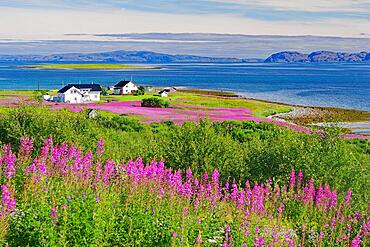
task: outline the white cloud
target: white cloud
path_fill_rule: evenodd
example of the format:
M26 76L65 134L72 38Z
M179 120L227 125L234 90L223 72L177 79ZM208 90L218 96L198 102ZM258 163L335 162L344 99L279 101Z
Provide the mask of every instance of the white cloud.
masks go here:
M0 14L1 18L0 27L0 38L31 39L72 39L64 34L68 33L133 33L156 32L202 32L256 34L283 35L320 35L343 36L360 36L360 33L364 33L368 32L370 25L370 20L364 20L330 19L311 21L277 21L259 20L237 16L223 15L187 15L152 13L124 10L105 10L99 11L85 10L87 11L78 10L32 9L10 8L0 8Z
M370 12L370 0L209 0L212 2L234 3L252 7L261 7L270 8L274 10L283 11L291 11L314 12L349 12L366 13Z

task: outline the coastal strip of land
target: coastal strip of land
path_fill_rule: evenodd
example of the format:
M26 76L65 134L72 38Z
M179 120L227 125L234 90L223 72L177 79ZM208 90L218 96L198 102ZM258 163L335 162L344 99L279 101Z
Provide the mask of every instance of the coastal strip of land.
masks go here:
M157 67L144 66L140 65L120 64L100 63L78 64L74 64L70 63L72 64L45 64L25 65L20 67L27 68L40 69L59 70L57 69L64 70L122 70L141 69L149 70L152 69L161 69Z
M101 101L96 104L71 104L53 103L51 107L53 109L67 108L73 111L81 111L87 107L115 114L128 114L135 117L146 123L161 121L173 121L176 123L181 123L185 121L198 121L203 117L216 121L231 120L252 120L274 122L292 126L301 126L306 129L320 129L333 126L340 127L346 133L352 133L368 136L368 128L366 127L370 121L370 112L357 110L346 109L327 107L314 107L291 105L275 102L271 102L263 100L244 98L233 92L228 92L211 90L191 89L182 88L170 93L168 97L163 99L172 105L172 109L141 109L140 104L141 100L155 96L155 92L160 88L153 88L153 92L148 92L144 95L107 95L101 97ZM0 107L16 107L25 103L32 103L32 99L34 95L34 91L26 91L9 90L7 91L0 91ZM52 90L47 93L50 95L56 95L56 91ZM336 125L330 123L341 123Z

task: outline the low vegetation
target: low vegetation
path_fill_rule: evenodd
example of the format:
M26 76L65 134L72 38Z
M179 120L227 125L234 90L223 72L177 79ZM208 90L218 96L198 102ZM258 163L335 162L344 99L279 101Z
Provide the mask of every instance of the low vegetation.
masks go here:
M110 114L100 114L97 119L88 119L86 113L72 113L66 110L51 111L46 108L23 107L10 109L2 113L0 124L0 143L7 144L17 147L21 137L26 136L32 137L35 144L35 150L40 150L42 141L51 135L57 143L67 142L78 146L86 150L93 148L99 137L103 138L106 143L106 154L113 160L120 161L138 157L142 157L143 161L147 162L153 159L163 159L168 167L185 172L187 168L191 168L194 174L200 175L206 172L210 173L216 168L221 172L221 181L232 179L239 181L249 180L262 182L271 177L276 181L286 181L291 169L300 170L308 176L314 178L317 183L327 183L343 194L351 187L354 192L354 199L357 206L366 206L370 198L370 189L367 185L370 179L370 143L366 140L344 140L337 137L338 133L335 129L328 129L326 136L316 135L309 135L295 132L286 128L267 123L229 121L213 123L206 121L202 121L198 124L189 122L179 126L169 122L158 124L144 125L129 117Z
M25 66L29 68L46 69L75 69L80 70L78 69L89 70L110 70L131 69L153 69L150 67L141 66L137 65L117 64L108 64L104 63L94 64L80 63L82 64L47 64L29 65Z
M328 128L318 134L303 134L272 123L248 121L227 121L213 122L203 119L198 123L188 122L178 125L170 121L150 124L143 124L130 116L98 111L97 118L89 119L86 112L71 112L66 109L52 110L48 107L24 105L12 108L0 108L0 239L0 246L221 246L369 246L370 216L370 142L366 140L346 140L338 137L340 131L335 128ZM289 106L222 96L178 92L165 99L150 95L126 96L147 102L152 107L161 107L168 104L234 108L245 107L252 109L253 113L261 116L275 112L282 112L290 110ZM150 109L141 108L138 100L137 108L145 111ZM132 102L117 102L123 105ZM162 111L173 109L156 109Z
M271 179L262 184L245 181L239 187L235 180L220 182L221 173L216 169L210 174L194 175L192 170L188 169L183 173L165 167L165 163L153 161L145 164L140 158L123 163L105 157L105 148L103 140L99 140L95 152L89 151L85 152L67 143L55 145L51 137L45 140L39 152L34 152L32 139L26 137L21 139L17 154L13 153L11 146L5 145L0 152L2 158L0 164L1 201L0 210L0 245L9 246L191 246L368 246L370 230L369 219L369 211L357 212L353 206L351 189L345 193L339 193L326 184L315 187L314 180L307 177L301 172L292 171L286 186Z

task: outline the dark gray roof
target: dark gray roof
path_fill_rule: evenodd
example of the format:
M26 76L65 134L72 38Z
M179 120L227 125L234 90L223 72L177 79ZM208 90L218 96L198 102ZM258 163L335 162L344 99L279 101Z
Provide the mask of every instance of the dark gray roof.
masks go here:
M59 90L58 93L64 93L70 89L70 88L74 87L78 89L90 89L90 91L102 91L102 89L100 85L98 84L68 84L68 85Z
M134 83L135 84L134 82L130 81L123 80L119 82L114 85L115 88L121 88L128 84L130 82Z

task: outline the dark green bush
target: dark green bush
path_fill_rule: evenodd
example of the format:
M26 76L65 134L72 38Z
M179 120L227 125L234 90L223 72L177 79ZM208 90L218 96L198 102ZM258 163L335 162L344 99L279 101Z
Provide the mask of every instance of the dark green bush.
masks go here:
M168 101L166 101L158 97L150 97L152 98L143 99L140 106L145 107L162 108L168 108L169 106L169 105Z

